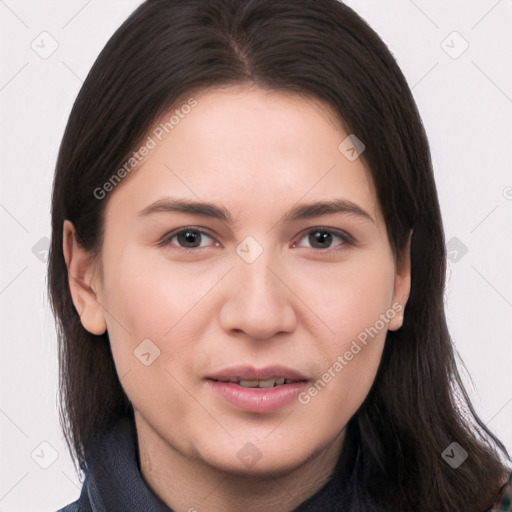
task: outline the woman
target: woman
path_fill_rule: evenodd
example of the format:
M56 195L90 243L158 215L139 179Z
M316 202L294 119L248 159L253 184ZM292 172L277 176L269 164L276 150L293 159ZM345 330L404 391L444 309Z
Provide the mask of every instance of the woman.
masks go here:
M52 305L59 325L62 419L69 446L86 478L78 501L61 510L272 511L468 511L510 510L510 458L503 445L477 417L460 379L442 305L446 259L442 224L426 135L407 83L386 46L358 15L336 0L149 0L139 7L108 42L91 71L72 110L61 148L54 181L49 282Z

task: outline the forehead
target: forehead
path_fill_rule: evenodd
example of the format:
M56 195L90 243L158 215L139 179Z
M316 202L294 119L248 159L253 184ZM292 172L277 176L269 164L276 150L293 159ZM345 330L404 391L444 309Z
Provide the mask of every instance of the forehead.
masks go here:
M193 95L194 107L181 110L179 104L156 122L148 134L152 147L130 175L113 191L106 209L112 210L130 205L138 210L167 195L219 203L232 212L233 217L241 221L256 212L262 217L263 212L280 212L301 201L323 200L344 198L360 205L376 219L380 216L370 175L361 157L351 161L339 148L348 136L342 122L328 105L317 100L287 93L244 87L232 87L206 91Z

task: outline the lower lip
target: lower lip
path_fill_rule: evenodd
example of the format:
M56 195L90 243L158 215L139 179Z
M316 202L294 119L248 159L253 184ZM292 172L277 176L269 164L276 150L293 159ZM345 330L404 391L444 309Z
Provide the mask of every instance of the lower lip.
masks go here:
M212 391L220 395L233 405L248 412L262 413L274 411L288 404L294 400L306 386L307 382L300 382L281 385L270 388L248 388L229 382L223 382L207 379L206 382Z

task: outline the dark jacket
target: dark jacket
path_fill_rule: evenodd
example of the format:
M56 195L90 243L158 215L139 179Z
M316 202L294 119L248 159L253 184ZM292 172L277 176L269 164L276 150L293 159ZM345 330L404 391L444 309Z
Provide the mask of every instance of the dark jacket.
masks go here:
M128 418L123 418L110 430L93 445L88 457L85 478L79 499L75 502L59 510L60 512L174 512L151 491L144 481L139 470L137 438L133 422ZM343 457L342 456L335 470L336 478L332 478L313 496L299 506L294 512L342 512L349 510L350 498L346 490ZM493 508L485 512L512 512L512 472L509 482L503 486ZM203 512L199 504L196 506L199 512Z

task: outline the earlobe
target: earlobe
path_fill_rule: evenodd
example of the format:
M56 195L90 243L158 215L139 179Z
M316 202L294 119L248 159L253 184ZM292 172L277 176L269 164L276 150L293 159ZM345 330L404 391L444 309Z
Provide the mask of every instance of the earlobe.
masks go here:
M63 226L63 252L68 274L68 282L73 302L76 309L80 317L83 327L92 334L101 335L105 333L107 328L106 321L103 310L98 300L96 291L95 270L95 264L94 255L82 247L78 242L76 238L76 231L73 225L69 220L65 220Z
M412 230L411 230L408 241L397 261L397 266L395 275L393 301L392 304L396 314L389 322L388 329L392 331L398 330L402 327L404 320L404 310L410 294L411 278L411 262L410 253L412 234Z

